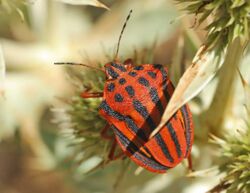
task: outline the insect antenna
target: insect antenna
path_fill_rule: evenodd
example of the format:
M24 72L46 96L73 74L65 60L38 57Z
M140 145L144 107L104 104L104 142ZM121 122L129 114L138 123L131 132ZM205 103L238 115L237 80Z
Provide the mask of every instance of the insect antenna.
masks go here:
M102 69L97 67L96 67L88 65L81 63L67 62L56 62L53 64L58 65L77 65L90 68L95 70L100 71L104 73L106 72Z
M128 21L131 15L132 11L131 9L130 11L123 26L118 40L116 53L115 54L115 58L114 56L115 60L117 60L118 56L119 49L122 36L125 29Z

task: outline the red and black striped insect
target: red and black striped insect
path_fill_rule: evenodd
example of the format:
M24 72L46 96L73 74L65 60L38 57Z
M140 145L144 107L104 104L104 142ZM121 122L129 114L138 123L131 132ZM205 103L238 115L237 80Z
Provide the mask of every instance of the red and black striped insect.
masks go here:
M97 93L91 93L87 91L82 94L82 98L102 97L102 101L99 108L100 115L106 119L107 124L101 133L104 137L107 129L112 129L115 135L115 139L110 154L110 159L114 159L114 149L116 144L119 144L123 152L133 161L140 166L150 171L160 173L165 173L169 168L173 168L185 158L189 158L189 164L191 169L191 161L190 154L193 142L193 126L192 117L188 105L185 105L177 111L159 132L151 138L149 138L150 134L157 126L174 90L174 87L169 78L167 69L162 65L158 64L148 64L134 65L131 59L128 59L123 63L116 61L105 64L105 68L106 80L103 92ZM131 14L129 14L121 32L118 43L116 55L117 56L122 33ZM76 63L67 63L71 65Z

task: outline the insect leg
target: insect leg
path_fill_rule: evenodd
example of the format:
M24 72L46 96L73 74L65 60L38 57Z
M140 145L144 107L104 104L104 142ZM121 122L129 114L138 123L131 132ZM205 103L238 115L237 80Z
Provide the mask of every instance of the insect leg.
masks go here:
M109 160L115 160L120 158L125 155L124 154L123 152L119 153L121 154L115 155L115 151L117 146L117 142L115 138L112 143L110 151L108 156Z
M110 125L107 123L103 129L101 130L100 134L103 139L109 140L113 140L114 138L114 136L111 136L107 134L108 130L110 129Z
M103 92L93 92L91 93L87 91L85 91L81 93L81 97L84 98L98 98L103 97Z
M193 171L192 162L192 158L190 153L187 159L188 161L188 169L191 171Z

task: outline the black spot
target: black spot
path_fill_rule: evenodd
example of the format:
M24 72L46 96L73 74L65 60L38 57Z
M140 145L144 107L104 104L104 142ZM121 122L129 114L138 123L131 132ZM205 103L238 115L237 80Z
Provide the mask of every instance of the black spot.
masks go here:
M130 96L133 97L135 95L135 91L132 86L126 86L125 89Z
M149 113L146 107L144 106L143 105L140 101L136 100L133 101L133 106L138 113L143 117L151 130L152 132L156 127L156 126L153 120L149 114Z
M152 132L156 127L157 126L154 122L151 116L148 116L147 120L146 118L146 123L147 123L151 131Z
M130 129L136 134L138 134L141 138L141 140L142 138L145 142L147 139L142 129L138 128L138 127L133 120L133 119L127 116L125 116L114 110L109 106L105 100L100 104L100 105L99 109L103 109L105 113L109 114L108 115L113 117L119 120L120 121L125 121L125 122Z
M124 119L124 116L119 113L115 111L109 106L105 100L103 101L102 102L99 107L99 109L103 109L105 113L109 114L108 115L113 117L121 121L125 120Z
M156 73L151 71L148 71L147 73L151 78L155 79L156 77Z
M123 99L122 95L118 94L115 94L115 101L118 102L122 102L123 100Z
M126 152L127 151L134 156L136 160L138 160L144 164L145 165L149 167L154 169L155 170L159 170L165 172L165 171L170 168L162 165L153 158L154 157L149 158L145 156L140 152L138 147L132 142L134 141L129 140L125 135L112 125L112 129L113 129L115 133L118 138L118 139L121 143L122 147L126 148Z
M138 80L138 82L142 85L143 85L147 87L149 87L149 81L143 77L139 77Z
M133 131L137 134L136 135L140 137L143 141L147 141L147 138L143 130L139 128L138 127L133 120L133 119L127 116L127 117L124 118L125 120L126 125Z
M163 67L159 69L161 70L160 71L162 75L163 81L163 82L167 80L167 73Z
M137 100L133 100L133 105L136 111L145 119L149 116L149 114L145 106L143 106L141 102Z
M126 79L125 78L121 78L120 80L119 78L119 84L124 85L126 83Z
M171 95L168 91L168 86L173 86L168 84L167 83L167 74L164 68L161 68L160 72L161 72L163 83L162 81L163 86L162 87L164 95L164 97L165 97L167 101L169 101L171 97Z
M160 64L154 64L154 68L157 69L161 69L163 66Z
M142 66L138 66L134 67L134 70L143 70L145 68Z
M169 102L169 101L171 97L172 96L168 93L168 89L166 85L163 85L163 89L164 97L165 97L167 102Z
M107 85L107 90L110 92L114 91L115 87L115 84L113 83L111 83Z
M157 92L156 88L150 88L150 92L149 90L151 98L151 99L155 104L160 100Z
M112 66L118 69L123 72L126 72L126 68L122 65L120 65L116 63L111 63L111 67Z
M119 76L120 75L111 68L109 66L107 69L109 75L114 79L118 78Z
M129 72L128 74L133 77L137 76L137 73L133 71Z
M150 88L150 91L149 91L151 98L152 102L154 102L156 104L157 108L161 114L163 113L164 109L161 102L156 89L154 88Z
M139 150L137 146L132 142L122 133L113 125L112 124L112 128L117 136L118 136L118 138L124 147L132 154L137 151Z

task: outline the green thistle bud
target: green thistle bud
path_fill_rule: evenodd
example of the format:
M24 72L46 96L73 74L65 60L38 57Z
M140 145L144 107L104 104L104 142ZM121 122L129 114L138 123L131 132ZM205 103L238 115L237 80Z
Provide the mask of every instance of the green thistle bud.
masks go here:
M228 44L228 43L232 42L235 38L240 37L242 42L249 40L250 11L250 0L175 0L179 3L185 6L184 11L185 9L188 13L197 15L199 24L210 18L207 25L206 30L208 31L208 35L207 39L205 43L210 49L216 49L221 52Z
M233 136L227 137L225 141L221 139L215 139L215 142L220 145L221 149L221 160L225 160L223 164L220 167L220 173L224 174L224 177L220 184L219 184L214 188L210 191L211 193L220 190L226 189L228 193L246 193L250 192L250 124L248 124L248 128L246 132L238 137Z

